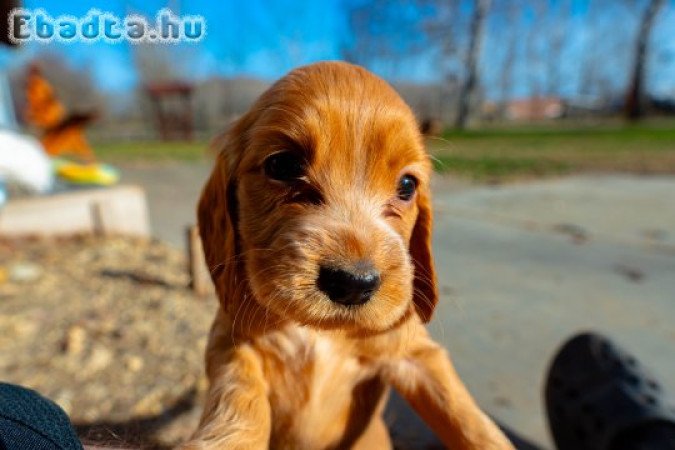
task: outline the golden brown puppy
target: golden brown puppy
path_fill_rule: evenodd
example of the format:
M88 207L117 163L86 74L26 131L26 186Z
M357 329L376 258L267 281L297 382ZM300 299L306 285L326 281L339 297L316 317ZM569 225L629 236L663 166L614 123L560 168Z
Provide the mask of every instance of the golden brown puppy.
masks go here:
M206 256L220 302L207 349L206 364L210 386L200 426L184 449L274 449L391 448L389 436L381 415L388 386L393 385L448 446L457 449L512 449L507 439L475 403L456 374L446 352L430 338L423 324L431 318L437 299L434 269L430 245L432 218L429 186L430 166L413 113L387 83L362 68L339 62L326 62L298 68L272 86L220 141L218 161L199 202L198 219Z

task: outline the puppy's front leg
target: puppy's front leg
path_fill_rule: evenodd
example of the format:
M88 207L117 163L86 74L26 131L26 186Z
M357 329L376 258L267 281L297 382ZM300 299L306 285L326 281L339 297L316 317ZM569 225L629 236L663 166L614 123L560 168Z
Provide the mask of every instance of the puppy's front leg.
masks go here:
M454 449L467 449L494 450L513 449L512 445L490 418L481 411L458 376L446 351L430 338L425 328L420 324L416 324L414 333L415 337L406 351L404 358L393 365L389 380L399 393L404 397L447 447Z
M210 375L210 386L199 427L189 442L178 448L182 450L239 449L268 449L271 426L271 412L267 393L268 387L264 378L260 358L252 348L246 345L234 349L225 359L222 366L214 368Z

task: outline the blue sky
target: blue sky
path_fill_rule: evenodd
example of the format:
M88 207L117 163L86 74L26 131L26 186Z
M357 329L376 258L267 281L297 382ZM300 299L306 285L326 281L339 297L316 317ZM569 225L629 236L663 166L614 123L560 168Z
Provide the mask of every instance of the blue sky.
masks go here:
M343 45L350 40L350 29L346 12L347 6L368 0L301 0L273 1L253 0L243 1L221 0L109 0L24 0L25 8L43 8L52 16L66 14L81 17L92 8L108 11L120 17L130 13L139 13L153 18L159 9L168 6L181 14L197 14L205 16L209 32L202 43L183 45L176 62L184 76L196 80L217 76L252 76L271 80L277 78L295 66L318 60L340 58ZM56 52L76 67L90 71L98 87L109 93L123 92L136 86L138 78L133 62L133 51L129 43L110 44L105 42L64 44L55 42L49 44L29 43L18 50L6 51L0 57L0 64L19 65L42 51ZM560 92L571 94L578 89L580 66L589 44L602 49L606 43L591 34L584 22L588 0L573 0L570 14L566 17L567 31L573 36L561 57ZM660 93L675 93L675 0L671 0L669 8L660 18L654 33L655 51L651 62L655 69L649 79L651 88ZM483 82L488 86L488 95L497 97L500 62L504 57L510 27L526 27L530 18L522 13L514 22L495 16L491 22L481 61ZM398 70L394 75L375 63L372 67L386 77L415 82L437 81L442 78L432 51L404 61L404 71ZM520 63L514 69L515 79L512 96L526 95L535 78L531 66ZM618 27L623 31L634 28L637 22L630 12L618 10L607 16L606 28L610 33ZM625 54L630 51L630 31L626 31L626 48L612 49L622 61L607 60L606 64L615 64L618 85L622 76L621 64L626 61ZM523 32L517 43L521 62L531 48L526 41L531 38ZM545 77L545 67L534 66L542 81Z
M347 30L339 0L277 2L267 6L263 0L251 0L244 2L227 1L193 0L180 2L148 0L139 1L53 0L42 1L26 0L23 7L30 9L43 8L52 18L64 14L82 17L92 8L110 12L120 17L130 13L137 13L153 18L160 8L169 6L183 15L198 14L206 18L208 30L206 38L200 43L183 46L191 57L191 66L187 76L198 79L214 75L239 75L275 79L294 66L318 60L339 58L340 40ZM101 89L108 91L126 90L138 81L132 59L132 45L126 42L112 44L100 41L93 43L29 43L3 59L12 63L19 63L42 51L57 52L77 67L88 67Z

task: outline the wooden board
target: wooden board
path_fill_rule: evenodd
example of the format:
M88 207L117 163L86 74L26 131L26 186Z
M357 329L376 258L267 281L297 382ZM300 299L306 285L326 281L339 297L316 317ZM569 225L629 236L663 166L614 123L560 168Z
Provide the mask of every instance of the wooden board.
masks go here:
M142 188L135 186L118 186L110 188L92 189L9 201L0 211L0 237L13 237L34 236L45 237L92 233L107 235L127 235L149 237L150 229L145 192Z

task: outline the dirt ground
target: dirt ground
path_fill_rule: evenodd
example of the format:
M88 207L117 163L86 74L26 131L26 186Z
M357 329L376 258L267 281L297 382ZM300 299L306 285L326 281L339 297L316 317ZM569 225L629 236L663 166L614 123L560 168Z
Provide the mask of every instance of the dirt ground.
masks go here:
M0 349L0 376L2 380L30 387L58 403L69 415L83 438L95 441L155 448L167 447L187 437L194 428L199 414L198 398L206 386L203 374L203 351L209 325L217 305L214 299L196 298L189 288L184 254L160 242L123 238L100 238L84 237L69 240L8 242L0 243Z

